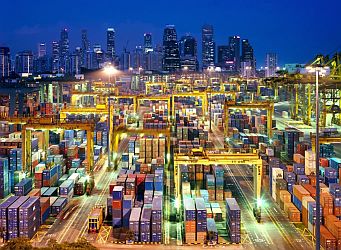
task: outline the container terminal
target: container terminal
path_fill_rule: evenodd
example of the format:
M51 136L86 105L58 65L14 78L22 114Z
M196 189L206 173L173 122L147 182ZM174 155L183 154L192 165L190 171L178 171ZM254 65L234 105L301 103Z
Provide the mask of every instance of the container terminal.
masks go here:
M220 72L157 74L116 72L114 80L83 79L77 80L35 78L12 83L0 83L0 220L1 236L4 242L19 237L28 237L35 246L45 247L52 238L58 242L73 242L82 237L100 249L112 249L138 245L144 248L155 247L189 249L206 246L256 249L314 249L317 236L323 249L341 249L341 138L339 131L341 125L339 69L332 67L329 75L320 74L318 64L311 63L319 74L287 75L271 78L241 78L229 77ZM318 79L320 85L316 92L315 84Z

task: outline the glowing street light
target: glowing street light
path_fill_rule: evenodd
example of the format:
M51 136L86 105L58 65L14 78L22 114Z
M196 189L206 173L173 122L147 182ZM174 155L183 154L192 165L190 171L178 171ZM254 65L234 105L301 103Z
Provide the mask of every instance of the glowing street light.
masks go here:
M115 74L116 74L117 71L115 67L110 64L108 66L104 67L104 71L109 77L109 84L111 81L111 76Z
M315 225L316 231L316 249L319 250L320 248L320 224L321 212L319 208L320 208L320 195L319 170L320 147L319 140L319 115L320 111L319 106L319 76L323 76L326 72L328 68L329 67L314 66L316 67L309 66L305 69L310 73L315 73L315 106L316 128L316 137L315 146L316 150L315 154L316 160L315 158L316 170L316 208L317 206L316 213L316 221Z

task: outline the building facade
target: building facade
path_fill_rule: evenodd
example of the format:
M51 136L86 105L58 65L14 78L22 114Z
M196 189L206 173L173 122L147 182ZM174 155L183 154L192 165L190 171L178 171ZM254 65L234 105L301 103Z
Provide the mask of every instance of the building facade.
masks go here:
M180 60L179 49L176 30L174 25L167 25L165 29L164 28L163 43L163 69L164 71L175 72L180 70Z
M214 39L214 30L212 25L204 25L202 28L202 69L206 69L210 66L214 66L215 62L216 54L216 47Z
M10 74L11 70L11 63L10 52L10 48L8 47L0 47L0 78L8 78Z

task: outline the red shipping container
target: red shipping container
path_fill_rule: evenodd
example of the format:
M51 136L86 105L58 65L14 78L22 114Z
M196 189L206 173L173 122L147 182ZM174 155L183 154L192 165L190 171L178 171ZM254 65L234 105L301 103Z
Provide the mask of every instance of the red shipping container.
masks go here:
M115 209L122 209L122 201L120 200L113 200L112 203L112 208Z
M316 195L316 188L309 184L303 184L302 186L310 193L311 197L315 199Z
M320 162L319 160L320 164L320 166L325 167L329 167L329 160L326 158L320 158Z
M322 225L321 225L320 229L321 239L321 245L325 250L330 249L328 250L336 249L337 245L337 240L327 228Z

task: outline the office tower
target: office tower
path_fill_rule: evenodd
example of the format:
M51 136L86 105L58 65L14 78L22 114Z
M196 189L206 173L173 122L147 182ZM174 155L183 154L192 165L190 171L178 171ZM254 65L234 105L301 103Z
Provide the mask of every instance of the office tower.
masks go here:
M41 58L39 57L44 57L46 54L46 43L42 42L43 43L39 43L38 48L38 57Z
M153 47L153 51L148 52L145 56L145 70L154 71L162 71L163 65L163 48L161 45L157 45L154 49Z
M120 64L120 70L126 71L130 69L131 65L131 56L129 50L128 52L126 48L125 48L122 54L121 55L120 62L119 66Z
M10 49L7 47L0 47L0 78L5 78L9 77L11 69L11 68Z
M142 46L136 46L133 52L132 63L132 67L135 69L144 68L145 64L144 63L144 50Z
M220 68L224 71L233 72L234 70L234 57L231 52L230 46L228 45L222 45L218 47L217 66L222 67Z
M197 43L196 39L192 36L188 35L182 37L179 43L180 56L181 60L181 64L182 70L192 71L198 71L197 49Z
M32 75L33 73L33 55L32 51L30 51L26 50L26 51L19 52L16 56L15 63L15 72L18 74Z
M255 75L256 61L255 63L254 52L253 48L250 44L248 40L249 39L243 39L242 42L242 47L241 66L242 72L244 76L247 74L250 76L254 76Z
M147 53L151 51L153 51L152 40L152 34L150 33L145 33L144 36L144 49L145 53Z
M277 54L275 53L268 53L266 54L265 67L265 76L268 77L272 77L276 76L277 66Z
M82 47L81 48L81 65L82 67L86 67L86 61L87 53L90 49L90 43L88 39L88 37L87 30L83 29L81 32Z
M114 61L115 57L115 30L112 28L108 28L107 31L107 57L108 61Z
M177 40L177 35L176 30L174 25L167 25L165 29L164 28L163 43L163 70L167 71L172 72L178 71L180 68L180 63L179 48Z
M102 49L100 44L94 44L93 48L92 63L92 69L98 69L102 67L102 65L105 61L105 55Z
M60 69L60 60L59 43L57 41L53 41L52 44L52 72L55 73L59 73Z
M230 37L229 38L229 44L231 52L232 57L233 55L234 61L234 70L235 72L239 72L240 70L240 37L238 36L232 36Z
M61 32L59 47L59 58L60 64L59 62L60 69L60 73L64 73L69 71L65 68L68 68L69 58L69 44L68 31L65 27Z
M71 55L71 66L70 73L75 74L80 74L81 72L81 68L82 60L81 62L82 54L82 49L79 47L77 47L73 53Z
M215 48L214 33L213 26L211 25L204 25L202 28L202 68L206 70L209 66L213 66L215 62L215 53L216 55Z
M50 57L47 55L39 57L38 57L34 59L34 73L40 74L45 73L50 73L52 68L52 66L51 57Z

